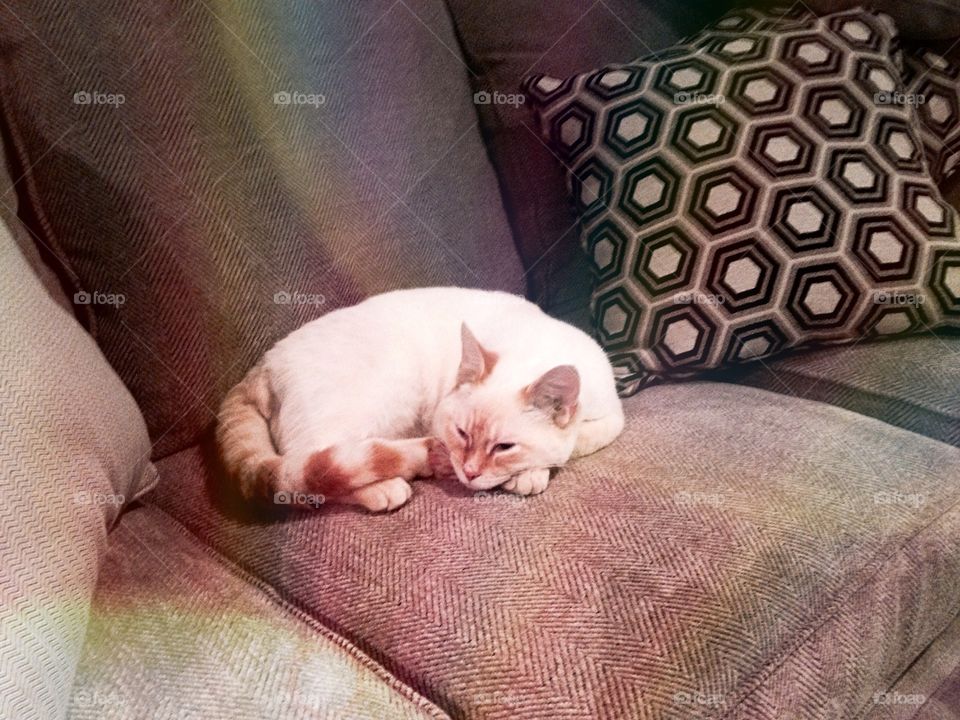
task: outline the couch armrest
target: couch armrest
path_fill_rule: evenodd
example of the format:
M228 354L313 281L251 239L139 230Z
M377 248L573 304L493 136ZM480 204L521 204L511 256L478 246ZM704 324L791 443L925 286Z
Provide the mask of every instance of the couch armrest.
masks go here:
M90 602L108 530L125 504L150 488L156 480L145 423L133 399L100 352L93 339L45 289L13 239L10 228L0 222L0 314L4 321L0 341L0 718L63 718L85 633Z

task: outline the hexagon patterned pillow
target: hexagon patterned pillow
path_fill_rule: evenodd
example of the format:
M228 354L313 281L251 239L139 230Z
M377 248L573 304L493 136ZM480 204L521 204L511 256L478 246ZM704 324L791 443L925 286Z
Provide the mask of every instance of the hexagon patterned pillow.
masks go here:
M904 70L904 82L907 89L902 101L915 105L919 121L919 131L931 176L939 185L954 174L960 166L960 66L932 51L925 49L917 49L905 55Z
M960 248L955 211L945 203L928 171L896 63L896 32L887 17L856 10L818 18L801 10L773 11L738 10L671 50L627 65L610 66L563 80L538 75L525 82L543 134L568 169L569 187L580 215L582 243L593 262L596 284L591 303L596 332L617 370L621 392L628 395L654 380L687 376L704 369L767 357L787 348L917 332L944 324L960 325Z

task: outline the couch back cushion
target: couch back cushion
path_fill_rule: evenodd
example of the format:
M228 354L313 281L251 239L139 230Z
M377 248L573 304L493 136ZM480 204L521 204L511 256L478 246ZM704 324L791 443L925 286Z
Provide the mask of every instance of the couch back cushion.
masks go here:
M106 354L143 408L159 457L189 445L212 423L220 398L270 344L312 318L380 291L409 286L451 284L524 291L523 272L479 132L465 69L450 19L442 0L295 5L121 1L64 5L54 0L39 0L17 9L0 8L3 114L23 177L17 185L37 231L73 273L77 302Z
M674 0L610 0L603 2L572 0L546 5L536 0L494 0L480 3L473 0L447 0L469 62L481 122L499 178L509 218L521 256L528 271L530 295L552 313L586 328L589 322L590 271L579 241L579 225L566 191L563 165L538 135L530 107L515 100L525 77L535 72L564 77L608 64L623 63L659 52L718 17L731 3L681 2Z

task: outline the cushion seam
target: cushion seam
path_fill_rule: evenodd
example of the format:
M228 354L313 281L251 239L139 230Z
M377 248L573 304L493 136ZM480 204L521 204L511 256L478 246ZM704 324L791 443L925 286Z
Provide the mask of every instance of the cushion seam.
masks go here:
M808 625L794 634L801 637L778 658L770 661L753 673L754 676L761 675L751 685L741 693L732 707L724 713L712 716L718 720L726 720L752 695L785 663L797 654L802 647L818 632L834 620L838 612L844 607L846 598L864 588L877 577L887 565L889 560L910 545L920 535L939 522L942 518L960 508L960 494L950 506L914 532L894 548L880 551L860 568L860 571L873 563L878 564L869 575L855 586L849 583L836 593L828 611L820 622ZM960 609L959 605L954 609Z
M948 676L943 679L927 694L923 703L918 706L916 711L910 718L916 718L921 711L929 702L939 689L952 679ZM960 609L935 636L924 650L924 653L928 651L930 646L943 636L948 630L960 617ZM922 654L913 660L887 689L888 692L895 687L903 675L916 660L924 654ZM862 719L867 716L871 708L869 701L855 717Z
M44 239L51 247L61 267L55 267L47 263L60 282L77 291L82 290L80 278L58 239L45 213L38 193L34 185L33 166L29 161L30 156L26 149L13 114L5 109L9 102L9 87L4 79L0 84L0 91L4 112L0 113L3 119L10 141L12 153L23 165L24 171L20 178L12 182L24 182L27 190L23 193L11 186L18 200L18 207L22 203L28 206L44 234ZM84 326L93 337L97 337L98 323L91 304L79 306L73 304L74 313L78 320L82 316ZM38 239L27 223L21 219L32 241L36 246ZM6 72L5 77L13 76L12 72Z
M960 420L942 412L916 403L911 400L871 390L862 389L849 384L832 380L828 380L793 370L783 370L774 373L778 376L784 376L790 380L816 380L820 387L845 389L878 400L894 404L899 404L934 419L940 420L947 424ZM807 396L796 393L796 397L807 399L838 407L843 407L823 398L823 394ZM882 417L870 416L890 426L903 430L913 431L900 425L895 424ZM923 437L936 440L949 445L954 445L942 439L919 433L915 433ZM758 387L734 379L731 384L746 385L752 387ZM781 391L764 386L763 388L780 394L786 394ZM851 410L861 415L867 416L857 411Z
M158 511L166 517L177 532L186 538L235 576L263 594L276 606L293 618L329 640L366 668L398 694L417 708L440 720L449 720L450 716L434 703L396 676L350 641L313 616L281 596L277 589L269 583L258 577L212 547L169 513L151 502L144 502L145 506Z

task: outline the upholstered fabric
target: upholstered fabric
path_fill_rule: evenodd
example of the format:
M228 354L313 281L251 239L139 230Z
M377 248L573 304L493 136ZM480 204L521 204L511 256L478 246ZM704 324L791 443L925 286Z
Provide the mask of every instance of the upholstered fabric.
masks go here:
M21 220L19 216L20 208L18 202L17 188L24 175L16 169L11 169L6 166L7 155L4 151L0 156L0 218L35 276L39 279L51 298L70 313L74 314L74 306L71 299L66 295L62 282L50 265L59 266L64 273L68 272L68 268L57 260L50 248L44 246L42 242Z
M0 6L3 115L26 177L20 185L44 242L58 251L76 273L78 290L125 296L125 304L91 303L99 343L143 408L159 456L189 445L208 426L223 394L273 342L318 314L377 292L406 286L453 284L523 291L522 270L481 137L453 27L442 0L288 5L228 2L73 3L40 0L15 8Z
M447 716L342 639L336 637L208 549L166 515L152 507L139 507L126 514L113 533L91 608L89 627L70 700L68 717L74 720L125 720L144 717L153 720L261 719L266 720L436 718Z
M960 447L960 333L940 334L928 333L915 337L804 352L746 366L739 372L724 373L724 379L785 394L827 402Z
M905 2L901 0L874 0L866 4L860 0L807 0L803 5L823 14L827 14L847 9L854 9L866 5L891 16L905 36L920 41L928 41L942 39L954 39L960 36L960 3L955 0L919 0L915 2ZM778 5L774 1L766 4Z
M909 333L944 324L960 325L960 259L956 213L943 200L925 165L922 144L913 129L913 109L886 96L903 87L893 57L897 47L894 28L885 17L857 11L819 18L797 6L790 12L735 10L664 57L610 66L562 80L534 75L527 84L544 136L569 168L570 191L582 219L581 239L598 277L591 303L597 335L617 369L620 391L628 395L655 381L686 376L704 369L754 360L797 346Z
M531 296L551 313L585 328L589 327L588 302L591 281L589 267L577 243L578 223L564 187L563 171L552 151L538 138L530 107L508 102L519 92L524 77L535 71L563 77L606 64L627 61L657 52L700 28L725 9L726 3L616 0L595 3L588 0L567 0L547 5L536 0L494 0L490 2L447 0L466 58L474 91L491 93L491 102L477 106L484 135L497 173L514 236L528 273ZM499 103L492 93L503 94Z
M960 166L960 66L954 61L922 46L904 54L904 77L906 86L901 101L915 107L918 120L918 129L923 142L927 162L932 176L939 184L953 175Z
M724 383L690 383L650 388L625 402L627 429L612 447L562 469L544 495L527 499L493 493L471 494L459 484L417 483L411 503L392 514L376 516L336 507L282 517L250 516L215 475L201 448L171 456L159 464L163 479L151 500L176 515L200 537L276 588L280 594L353 642L453 716L493 718L698 717L751 718L822 717L825 708L838 708L832 717L856 717L877 690L886 689L960 609L960 450L831 406Z
M960 720L960 614L928 647L924 652L898 680L894 686L875 695L873 704L864 715L864 720Z
M23 719L62 717L87 618L87 610L108 529L124 505L151 486L157 475L149 460L150 447L144 422L135 404L90 337L76 321L52 299L18 249L5 225L0 224L0 317L4 318L0 341L0 631L0 717Z

